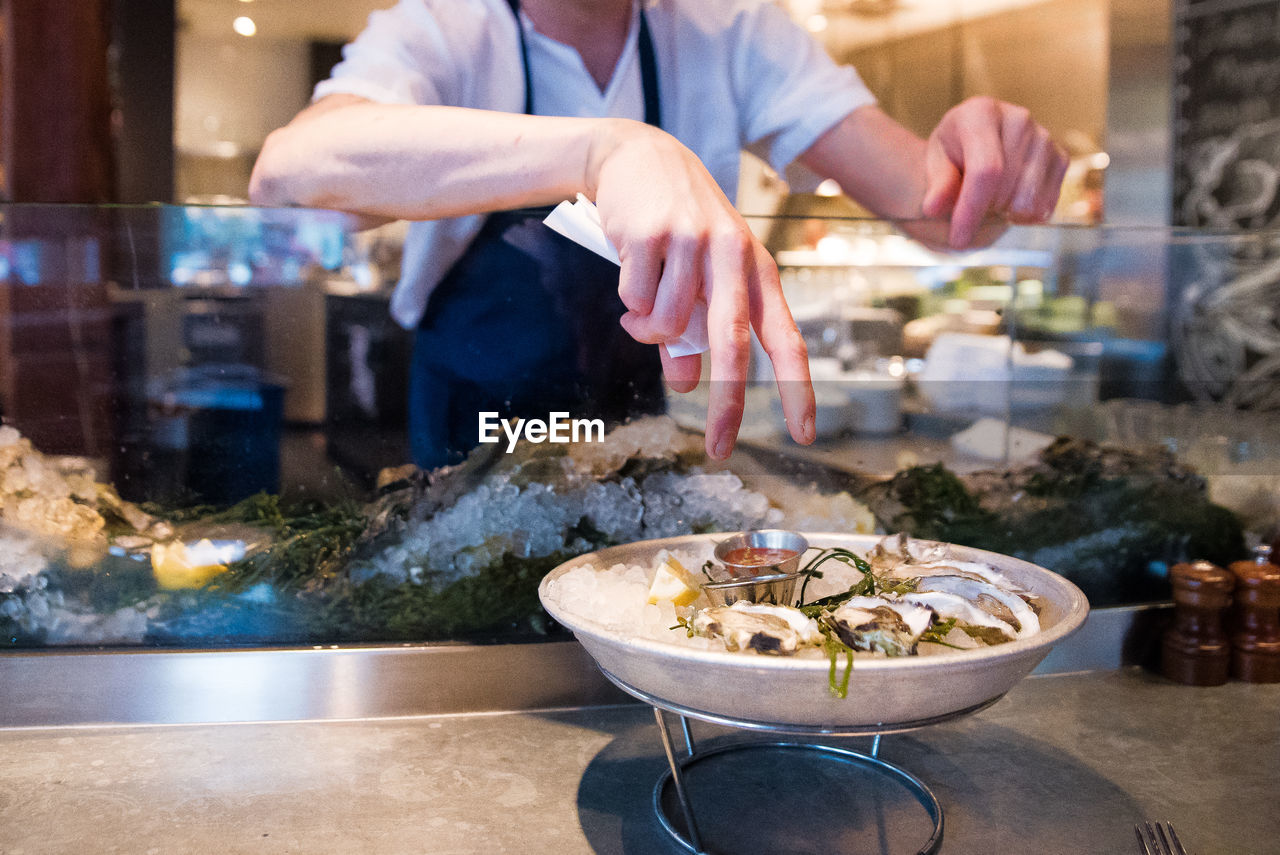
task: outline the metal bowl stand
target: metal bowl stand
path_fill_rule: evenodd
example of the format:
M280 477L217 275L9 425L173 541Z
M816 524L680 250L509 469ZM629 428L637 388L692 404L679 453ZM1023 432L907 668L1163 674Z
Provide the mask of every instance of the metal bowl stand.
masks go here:
M603 675L620 689L652 707L669 767L656 782L653 795L654 810L661 825L668 835L685 850L696 855L713 855L703 842L689 796L685 772L691 766L733 753L767 750L810 752L846 764L850 764L894 778L914 796L934 824L932 834L918 850L918 855L933 855L941 848L944 826L943 812L935 795L920 779L904 769L877 757L882 737L952 720L984 710L1004 696L999 695L974 706L926 719L861 726L824 726L794 725L746 720L691 708L658 698L627 683L601 667ZM690 718L752 732L804 737L847 737L870 736L874 739L869 753L806 742L774 741L743 742L700 751L696 748L690 725ZM687 834L678 828L666 809L664 794L673 786ZM683 757L678 753L665 712L678 716L684 747Z

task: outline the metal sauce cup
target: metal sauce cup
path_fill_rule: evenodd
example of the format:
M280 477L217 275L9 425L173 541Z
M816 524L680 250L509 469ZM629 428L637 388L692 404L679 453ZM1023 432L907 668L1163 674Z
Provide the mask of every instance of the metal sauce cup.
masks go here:
M809 547L807 540L798 533L784 530L756 530L736 534L717 544L714 551L715 560L721 564L733 580L769 575L785 575L797 572L801 558ZM741 548L780 549L795 553L780 562L769 564L749 564L735 563L726 559L727 555Z
M795 592L798 581L803 574L798 573L759 576L723 582L703 583L702 589L712 606L730 605L739 600L756 603L790 606L795 605Z
M717 544L713 555L729 578L703 584L703 589L712 605L729 605L738 600L789 606L794 604L795 589L801 574L798 570L801 559L809 547L806 539L797 533L783 530L757 530L736 534ZM794 553L781 561L770 564L742 564L726 560L726 556L743 547L763 549L783 549Z

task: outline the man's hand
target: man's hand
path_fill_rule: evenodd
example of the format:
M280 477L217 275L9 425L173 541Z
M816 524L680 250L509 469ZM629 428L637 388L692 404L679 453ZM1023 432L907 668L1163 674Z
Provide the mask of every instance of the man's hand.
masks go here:
M1047 220L1056 205L1068 162L1065 152L1050 137L1048 131L1033 120L1027 109L982 96L968 99L947 112L928 139L925 160L927 186L921 207L926 218L950 218L949 244L955 248L971 246L984 219L994 215L1015 223L1033 223Z
M711 388L706 427L706 451L721 460L731 453L743 415L752 328L773 363L789 433L799 443L814 441L814 396L809 376L806 347L785 302L775 263L695 155L670 135L636 122L617 121L604 132L590 160L588 179L607 235L618 249L622 265L619 293L628 311L622 318L623 328L638 341L662 345L662 361L667 381L675 391L686 392L697 386L702 372L701 355L671 358L664 345L682 336L698 298L707 300Z
M742 419L752 327L772 360L790 433L801 444L814 439L814 400L805 347L784 300L775 264L695 155L668 133L632 120L529 116L452 107L377 104L351 95L330 95L303 111L290 125L271 134L255 167L250 196L259 204L334 208L365 217L431 219L555 203L583 190L597 202L605 232L619 250L621 262L620 296L628 309L622 325L636 340L661 345L681 337L697 299L708 302L711 394L707 423L707 450L716 459L730 454ZM672 389L688 392L701 378L701 357L670 358L663 347L663 368Z
M970 98L948 111L926 141L916 136L873 104L857 109L820 137L800 159L818 174L835 179L849 196L879 216L900 221L904 232L935 248L962 249L987 242L1002 231L1005 222L1028 223L1046 221L1055 207L1068 163L1065 153L1024 108L985 97Z

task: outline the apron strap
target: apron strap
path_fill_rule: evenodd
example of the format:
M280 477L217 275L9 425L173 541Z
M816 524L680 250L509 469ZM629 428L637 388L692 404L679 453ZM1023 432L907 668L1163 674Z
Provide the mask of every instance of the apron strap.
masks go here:
M638 44L641 68L642 85L645 108L645 122L655 127L661 128L661 106L655 52L644 9L644 0L640 0Z
M644 0L640 0L638 46L644 105L644 121L653 126L661 128L661 104L655 51L644 8ZM525 88L524 114L533 115L533 89L527 42L519 11L519 0L507 0L515 18L519 37Z
M533 94L531 72L528 54L528 48L523 26L519 14L519 0L508 0L508 4L513 12L520 42L521 59L523 70L525 94L524 105L524 114L533 115L532 102Z

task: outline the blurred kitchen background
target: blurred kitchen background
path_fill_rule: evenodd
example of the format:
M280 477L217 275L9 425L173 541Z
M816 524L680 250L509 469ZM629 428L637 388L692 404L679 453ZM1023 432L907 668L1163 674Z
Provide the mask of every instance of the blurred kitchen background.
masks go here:
M1072 222L1097 222L1105 208L1109 222L1160 224L1169 221L1170 5L1160 0L788 0L782 4L840 60L855 65L889 112L920 134L928 133L948 107L973 94L988 94L1028 106L1074 156L1073 170L1058 218ZM173 199L243 198L253 160L266 134L286 121L306 103L311 88L338 59L341 45L360 31L370 11L392 4L384 0L180 0L174 13L173 112ZM741 203L749 213L768 214L751 195ZM152 0L142 0L142 5L165 6Z
M839 390L832 438L909 428L917 458L929 438L954 436L982 409L978 394L953 400L956 419L939 419L939 400L918 396L915 411L898 396L904 380L928 380L930 347L949 336L933 362L986 360L1001 383L1019 374L1044 378L1052 404L1073 403L1073 415L1045 406L1018 426L1040 431L1099 432L1079 419L1094 401L1145 399L1170 408L1192 400L1266 412L1280 406L1280 340L1274 223L1276 208L1280 74L1274 74L1280 0L1175 5L1162 0L779 0L838 60L855 65L888 112L924 136L953 103L985 94L1026 105L1072 156L1054 228L1014 230L987 254L939 255L909 242L828 187L796 194L763 164L744 155L738 205L778 259L789 298L828 388ZM249 175L265 136L294 116L382 0L0 0L1 195L10 202L179 204L169 209L8 210L0 236L6 288L0 288L0 413L48 451L100 456L114 446L117 468L140 473L168 443L192 452L191 416L249 401L288 428L284 454L247 467L259 473L294 467L283 476L233 485L225 496L302 481L334 461L365 482L382 466L403 461L404 387L410 337L387 316L386 299L398 275L402 223L351 236L335 220L301 215L277 218L243 206ZM847 394L893 392L877 431L856 422ZM1009 434L987 458L1010 463ZM1010 424L1008 393L996 416ZM891 455L878 470L891 473L900 460Z
M7 198L14 200L155 202L244 198L251 166L265 135L305 106L313 84L339 59L341 45L359 32L372 10L392 5L391 0L55 0L39 4L4 0L5 78ZM1160 224L1170 221L1170 145L1174 79L1171 6L1164 0L779 0L798 22L814 33L837 59L854 64L891 114L921 134L930 130L948 107L972 94L988 94L1028 106L1074 156L1060 221ZM38 166L59 156L43 129L70 131L85 176L51 182ZM40 103L67 107L62 118L44 115ZM97 120L106 112L112 118L105 141ZM38 138L48 151L43 159L28 152Z

